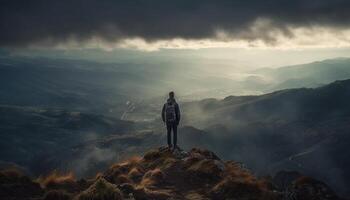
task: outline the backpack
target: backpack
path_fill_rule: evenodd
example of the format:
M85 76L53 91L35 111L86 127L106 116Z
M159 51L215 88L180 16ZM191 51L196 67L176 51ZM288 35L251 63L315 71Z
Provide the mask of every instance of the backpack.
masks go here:
M176 114L175 107L175 103L170 103L172 104L166 103L165 114L166 123L167 122L175 122L176 120Z

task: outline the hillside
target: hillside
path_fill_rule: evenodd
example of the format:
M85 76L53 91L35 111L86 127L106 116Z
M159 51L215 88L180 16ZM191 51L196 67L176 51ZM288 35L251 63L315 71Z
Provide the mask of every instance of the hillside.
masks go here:
M280 172L274 178L268 177L257 177L240 163L222 160L211 151L195 148L188 152L181 150L170 151L166 148L159 148L146 152L143 157L134 157L113 165L104 172L97 174L94 178L75 180L73 173L61 174L57 172L35 179L31 179L14 169L0 170L0 198L12 200L37 199L50 200L127 200L164 200L169 199L200 200L208 199L219 200L231 199L244 200L307 200L340 200L334 192L325 184L312 178L293 172Z
M350 104L348 100L350 96L350 80L338 81L328 85L314 89L290 89L259 96L231 96L222 100L210 99L189 103L183 105L185 124L190 124L201 129L207 133L200 138L201 140L210 141L207 147L214 150L226 158L242 161L259 173L275 172L282 169L287 169L300 171L306 174L319 177L344 193L349 193L348 187L350 175L348 169L350 164L347 158L350 157L348 149L350 142L349 134Z
M196 124L196 119L201 120L203 119L194 116L201 111L205 115L209 116L205 124L212 122L215 123L219 121L223 124L237 120L244 122L251 122L265 120L274 120L278 119L283 120L299 120L297 119L314 120L329 119L333 117L342 117L349 116L350 112L350 106L348 100L350 96L350 78L349 80L337 81L325 86L313 89L309 88L290 89L278 91L263 95L255 96L229 96L222 100L212 99L207 99L185 104L186 113L189 113L188 119L193 120ZM218 117L225 120L216 120L212 118L218 118Z
M265 91L274 91L278 90L291 88L310 87L318 87L323 85L328 84L336 80L344 80L350 78L350 58L336 58L326 60L303 64L290 66L285 66L277 68L267 68L259 69L253 72L252 73L264 80L270 80L265 83L264 87Z
M0 138L0 167L3 166L15 164L25 168L29 173L36 174L46 172L47 170L67 168L68 163L74 163L80 159L94 159L93 154L99 152L99 149L89 149L88 152L81 151L77 152L72 147L92 140L96 140L111 134L122 136L128 132L136 129L138 125L132 122L120 120L111 117L95 114L78 112L74 112L58 109L48 109L31 107L15 106L0 106ZM87 160L85 168L89 168ZM84 172L81 168L79 171Z

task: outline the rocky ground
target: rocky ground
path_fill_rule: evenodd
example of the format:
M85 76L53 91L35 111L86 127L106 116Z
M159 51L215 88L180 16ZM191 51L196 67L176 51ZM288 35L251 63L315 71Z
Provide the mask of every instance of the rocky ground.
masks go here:
M218 200L300 200L340 200L334 192L325 184L310 177L304 176L296 172L280 172L274 177L255 177L252 172L239 163L232 161L223 161L211 151L195 148L188 152L181 150L171 150L162 147L148 152L142 157L134 157L122 162L113 165L103 173L98 174L93 178L76 180L73 174L62 174L55 172L35 179L31 179L15 169L5 169L0 172L0 199L15 200L132 200L164 200L168 199L203 200L209 199Z

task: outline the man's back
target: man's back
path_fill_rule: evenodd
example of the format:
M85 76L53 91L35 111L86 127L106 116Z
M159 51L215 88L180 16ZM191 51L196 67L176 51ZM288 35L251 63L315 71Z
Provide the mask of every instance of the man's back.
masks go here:
M163 106L161 116L162 114L162 119L165 124L166 124L167 132L167 140L169 148L173 147L172 146L171 139L171 132L173 132L173 142L174 148L178 148L177 145L177 127L180 121L180 111L179 106L176 102L175 98L174 97L174 92L170 92L167 101Z
M163 122L168 123L176 123L176 125L178 125L180 120L180 111L179 106L176 101L175 99L170 99L170 97L164 105L163 104L162 114L162 118Z

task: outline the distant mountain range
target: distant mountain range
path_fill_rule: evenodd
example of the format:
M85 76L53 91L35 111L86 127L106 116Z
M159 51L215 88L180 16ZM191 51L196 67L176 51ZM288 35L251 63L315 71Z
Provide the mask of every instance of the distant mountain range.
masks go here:
M312 87L318 87L322 85L330 83L336 80L344 80L350 78L350 58L339 58L335 59L332 59L314 62L312 63L298 65L279 67L281 68L265 68L257 70L253 72L257 74L256 80L260 81L260 83L265 83L268 87L263 90L268 91L272 91L291 88Z
M192 65L179 66L165 63L151 64L104 63L81 60L23 57L0 54L0 104L23 106L40 106L97 112L106 114L113 110L113 115L121 115L126 101L143 100L166 95L167 91L174 90L180 95L183 100L198 100L209 97L220 98L230 95L262 94L282 89L306 87L317 87L331 82L350 78L350 59L343 58L323 61L301 65L285 67L274 69L262 69L251 72L239 74L242 78L238 80L227 76L229 68L225 68L223 72L212 75L210 71Z

